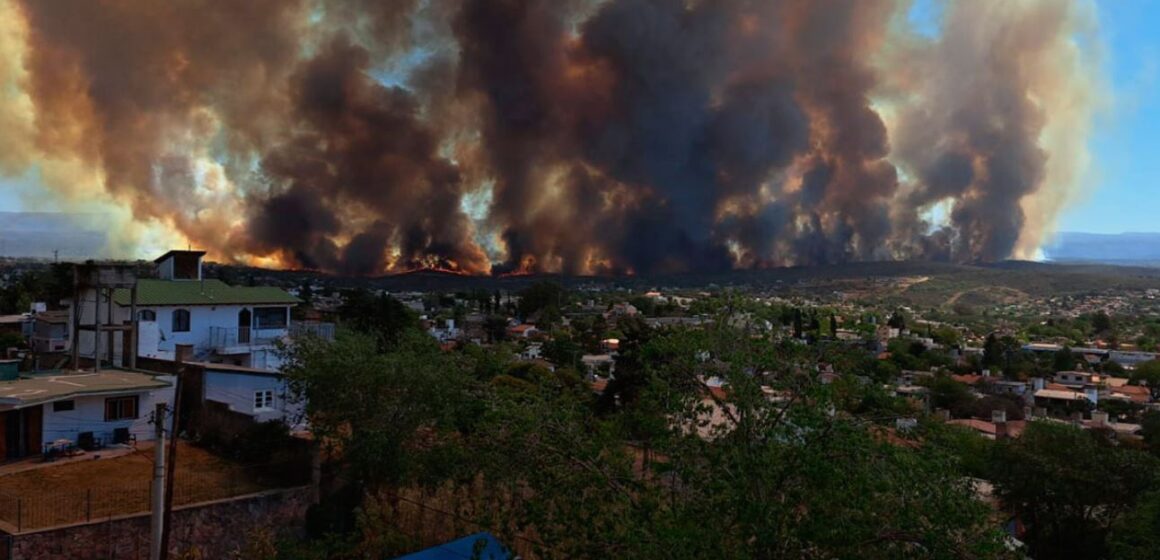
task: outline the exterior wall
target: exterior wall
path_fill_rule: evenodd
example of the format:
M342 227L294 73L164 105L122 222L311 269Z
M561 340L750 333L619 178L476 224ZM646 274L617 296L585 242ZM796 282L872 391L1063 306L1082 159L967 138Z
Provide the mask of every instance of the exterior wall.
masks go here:
M192 345L195 359L206 361L213 352L210 333L211 327L234 329L238 328L238 315L244 309L249 309L253 321L253 310L260 308L274 308L287 309L287 306L139 306L138 310L151 309L156 315L155 323L143 322L139 324L140 334L137 355L153 358L173 360L176 344ZM258 359L242 354L232 355L240 361L237 365L249 367L276 369L280 363L274 358L271 345L255 345L252 352ZM190 313L190 332L172 332L173 314L176 309L187 309ZM265 330L276 336L285 336L289 332L288 328ZM127 317L128 310L123 310Z
M195 360L210 361L213 354L210 331L211 327L238 329L238 315L242 309L251 310L251 326L255 325L254 310L261 308L276 308L285 310L289 318L289 305L265 305L251 306L233 305L211 306L139 306L137 311L150 310L155 313L156 322L139 322L138 355L151 358L173 360L176 345L192 345ZM263 369L277 370L282 365L272 344L254 344L249 352L230 354L230 358L238 365ZM96 302L96 291L88 290L81 297L81 324L93 324L98 312L103 321L107 315L108 301ZM76 339L81 357L93 357L96 337L93 331L81 331ZM103 353L107 347L107 336L114 336L114 359L120 364L124 346L123 332L102 333L100 347ZM172 332L173 314L176 309L187 309L190 313L190 330L186 332ZM131 320L129 308L114 305L113 322L119 324ZM288 323L285 329L263 329L263 336L278 337L286 336L289 332Z
M148 422L156 404L161 402L172 403L174 390L172 386L152 391L116 395L82 396L72 399L76 407L71 411L54 412L52 403L48 403L38 406L43 406L43 442L48 443L58 439L68 439L75 442L79 433L92 431L96 437L111 443L114 428L128 428L138 441L152 440L154 436L154 427ZM105 402L108 397L139 395L137 419L105 422ZM173 376L161 376L158 378L174 384Z
M293 428L302 428L303 407L301 403L289 402L287 396L287 383L283 377L270 375L251 375L239 372L217 372L208 369L205 373L204 394L205 399L220 402L227 405L231 410L253 416L256 421L283 420ZM254 411L254 393L262 390L270 390L274 392L274 401L273 410L265 411Z
M263 493L237 498L174 508L170 552L200 558L232 558L249 543L263 535L278 537L294 537L300 534L306 511L311 502L312 488L304 487ZM148 512L90 523L12 535L11 540L11 560L45 560L63 558L83 560L110 559L140 559L149 557L150 517Z
M97 290L89 289L80 293L80 324L87 325L95 323L98 315L103 323L107 321L109 301L103 298L98 298ZM68 327L71 337L79 346L79 352L82 357L94 357L96 335L94 331L88 330L72 333L74 326L70 320L73 316L71 306L69 310L70 323ZM110 333L102 333L100 347L103 353L107 348L107 337ZM113 323L120 323L123 317L114 309Z

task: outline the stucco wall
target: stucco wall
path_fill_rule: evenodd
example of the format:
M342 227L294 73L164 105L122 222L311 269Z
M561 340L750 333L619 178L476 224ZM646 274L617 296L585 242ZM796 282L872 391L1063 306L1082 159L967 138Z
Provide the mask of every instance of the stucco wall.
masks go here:
M125 393L125 395L138 395L138 418L131 420L105 422L105 401L110 396L83 396L73 399L76 407L71 411L54 412L53 403L41 405L43 409L43 441L47 443L62 438L76 442L78 433L90 431L107 442L112 442L113 429L126 427L136 436L138 441L152 440L154 436L154 427L148 422L158 402L172 403L174 389L173 385L158 390L135 393ZM162 380L174 384L174 376L157 376Z
M267 492L239 498L177 508L173 512L173 529L170 543L171 557L196 550L196 557L209 559L230 558L261 533L292 537L300 531L312 495L309 487ZM21 534L11 536L11 560L77 559L82 560L135 560L149 558L150 515L146 513L103 521Z
M282 378L268 375L252 375L236 372L216 372L207 370L205 374L204 395L207 400L212 400L226 404L231 410L252 416L259 422L274 420L282 420L294 426L300 417L302 408L300 404L288 402L286 381ZM270 390L274 392L274 404L272 411L254 411L254 393L260 390Z

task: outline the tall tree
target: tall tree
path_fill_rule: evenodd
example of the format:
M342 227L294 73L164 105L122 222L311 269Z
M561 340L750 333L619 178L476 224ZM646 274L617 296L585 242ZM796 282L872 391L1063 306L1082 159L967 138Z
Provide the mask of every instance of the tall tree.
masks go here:
M1110 445L1073 426L1046 422L1032 422L1018 439L1005 441L997 447L993 478L998 498L1018 516L1027 528L1028 555L1037 558L1100 558L1108 556L1106 539L1110 526L1132 508L1141 495L1151 487L1160 462L1147 454L1134 450Z

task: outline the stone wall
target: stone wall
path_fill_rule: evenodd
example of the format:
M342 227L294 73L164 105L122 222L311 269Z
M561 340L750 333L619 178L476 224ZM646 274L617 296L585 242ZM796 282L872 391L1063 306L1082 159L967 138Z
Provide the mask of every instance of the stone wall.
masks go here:
M261 536L295 534L301 530L312 493L309 487L277 490L229 499L175 508L172 515L173 529L170 538L171 557L188 552L192 558L213 559L228 559L255 539L263 540ZM147 560L149 556L150 516L147 513L24 533L8 536L9 546L0 547L0 559L7 550L10 560L76 559L81 560Z

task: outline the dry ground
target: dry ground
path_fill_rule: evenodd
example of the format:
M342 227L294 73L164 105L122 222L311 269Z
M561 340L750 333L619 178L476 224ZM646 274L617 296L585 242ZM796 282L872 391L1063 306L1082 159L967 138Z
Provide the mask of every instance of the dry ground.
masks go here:
M0 521L25 530L148 511L153 464L153 448L142 444L138 450L130 454L113 458L66 463L0 476ZM174 488L174 504L179 505L219 499L263 490L245 468L215 456L202 449L180 442Z

